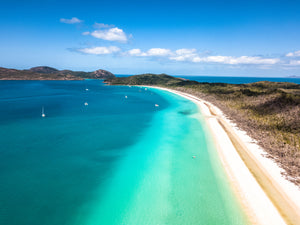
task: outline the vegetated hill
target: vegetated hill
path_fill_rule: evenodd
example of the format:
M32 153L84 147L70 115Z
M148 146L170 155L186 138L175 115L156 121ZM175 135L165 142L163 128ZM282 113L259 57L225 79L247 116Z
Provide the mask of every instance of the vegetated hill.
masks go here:
M71 80L94 79L105 79L114 78L115 76L111 73L105 70L97 70L93 72L74 71L68 70L57 70L57 69L45 66L40 66L38 67L34 67L28 70L23 70L9 69L0 67L0 80Z
M106 82L113 85L154 85L175 86L180 86L188 83L190 84L197 83L199 82L187 80L182 78L177 78L164 74L155 75L157 74L140 74L142 75L137 75L126 77L116 77L112 79L106 79L105 82Z
M177 78L164 74L157 75L153 74L143 74L141 75L132 76L126 77L119 77L111 79L112 80L108 79L105 81L109 82L113 82L113 84L117 84L122 85L122 84L127 85L160 85L158 84L165 85L174 85L177 83L181 82L182 80L181 78Z
M189 93L211 102L220 108L225 114L228 117L249 134L253 138L268 152L270 157L279 162L286 171L288 178L299 185L300 183L300 84L284 82L273 82L263 81L254 83L246 84L208 83L202 83L173 77L166 75L144 74L135 76L109 79L105 81L112 85L149 85L165 87Z
M39 67L34 67L28 70L33 72L40 73L51 74L59 72L60 71L56 69L51 67L45 66L37 66Z

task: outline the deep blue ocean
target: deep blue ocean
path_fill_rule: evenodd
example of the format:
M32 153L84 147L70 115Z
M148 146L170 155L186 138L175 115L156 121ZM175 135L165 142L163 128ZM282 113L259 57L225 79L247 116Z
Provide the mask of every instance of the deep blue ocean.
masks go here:
M86 80L82 81L0 81L0 225L63 225L166 224L246 224L247 218L233 191L218 157L212 140L203 121L201 114L194 103L174 94L161 90L137 87L106 86L99 80ZM42 117L42 107L46 116Z
M174 77L179 77L200 82L219 83L230 83L235 84L250 83L262 81L281 82L290 82L300 84L300 78L285 78L281 77L277 78L273 77L235 77L215 76L196 76L174 75ZM127 76L131 76L129 75L116 75L120 77Z

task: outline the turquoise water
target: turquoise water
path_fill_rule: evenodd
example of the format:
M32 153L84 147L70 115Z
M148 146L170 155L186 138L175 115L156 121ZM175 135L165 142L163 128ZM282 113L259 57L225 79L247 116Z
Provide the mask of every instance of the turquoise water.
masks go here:
M100 81L91 80L87 81L0 81L0 145L0 224L47 224L90 225L117 224L246 224L247 219L229 184L209 135L195 104L179 96L161 90L130 87L104 86ZM46 117L41 118L41 109L44 105ZM86 86L90 91L85 91ZM88 106L83 105L88 101Z

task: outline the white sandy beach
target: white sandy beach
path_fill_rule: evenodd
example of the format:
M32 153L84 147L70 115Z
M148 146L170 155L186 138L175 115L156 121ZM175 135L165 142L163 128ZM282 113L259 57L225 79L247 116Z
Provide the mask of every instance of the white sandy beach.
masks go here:
M165 88L157 87L153 87L177 94L194 102L198 105L214 138L221 160L229 178L250 219L252 224L264 224L268 225L285 224L300 224L300 189L281 175L282 169L272 160L263 156L267 153L254 142L245 132L238 129L232 122L227 119L219 109L210 103L189 94ZM249 159L247 165L247 158L241 158L241 153L233 143L233 137L241 145L243 150L239 150L244 152Z

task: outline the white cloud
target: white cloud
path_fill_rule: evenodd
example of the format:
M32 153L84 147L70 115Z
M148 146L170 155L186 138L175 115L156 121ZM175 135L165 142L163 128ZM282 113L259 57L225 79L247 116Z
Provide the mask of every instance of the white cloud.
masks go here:
M180 49L176 50L174 55L169 58L170 60L179 61L190 61L194 58L197 57L197 53L196 55L197 50L195 49L188 49L182 48L184 49Z
M192 54L196 53L197 50L195 49L191 49L181 48L183 49L179 49L175 51L177 55L183 55Z
M300 57L300 49L299 51L291 52L285 55L288 57Z
M96 30L91 33L91 34L93 37L105 40L112 41L127 42L128 39L126 34L125 34L123 30L116 27L114 28L112 28L104 30Z
M84 32L83 31L82 35L89 35L91 33L88 31Z
M289 65L296 66L300 66L300 60L294 60L290 61Z
M152 48L150 49L146 52L147 57L148 56L167 56L172 55L172 51L170 49L158 48Z
M238 57L226 56L222 56L218 55L220 56L213 56L201 57L197 56L192 59L192 62L200 62L217 63L233 65L245 64L249 65L253 64L260 65L271 65L276 64L280 62L280 59L276 58L264 58L258 57L244 56Z
M280 58L267 58L248 56L232 57L234 56L223 56L219 55L213 56L201 56L198 54L196 49L190 49L182 48L184 49L179 49L173 52L169 49L161 48L152 48L147 51L143 53L141 49L131 49L126 53L132 56L165 57L172 61L182 61L198 63L202 62L203 63L216 63L232 65L272 65L276 64L280 62Z
M131 55L139 55L143 52L139 49L132 49L127 52Z
M127 52L129 55L134 56L144 56L144 57L148 56L161 57L165 57L169 56L173 54L171 50L170 49L158 48L152 48L147 51L148 52L143 52L139 49L132 49Z
M121 49L115 46L103 47L105 46L101 46L99 47L85 48L77 50L83 53L89 54L100 55L104 55L120 52L121 50Z
M112 25L101 23L94 23L93 27L94 25L94 28L98 29L109 28L111 28L115 26L113 25Z
M280 62L280 59L276 58L266 58L258 57L244 56L240 56L242 57L235 58L232 60L231 61L232 64L259 64L268 65L272 65L276 64Z
M72 19L67 19L61 18L60 21L62 23L70 24L74 24L83 22L83 21L75 17L70 18Z
M160 48L152 48L145 52L138 48L132 49L125 52L122 52L120 48L115 46L106 47L99 47L87 48L79 49L78 51L88 54L102 55L107 54L119 53L124 56L147 57L155 57L164 58L168 59L172 61L184 62L203 63L222 64L229 65L252 65L263 66L263 68L269 68L273 65L283 63L279 58L267 58L256 56L239 56L241 57L229 56L215 55L207 56L199 55L196 49L178 49L172 52L170 49ZM291 60L288 65L296 66L300 65L300 60Z
M132 56L146 56L147 54L142 52L140 49L132 49L127 52L127 53Z

